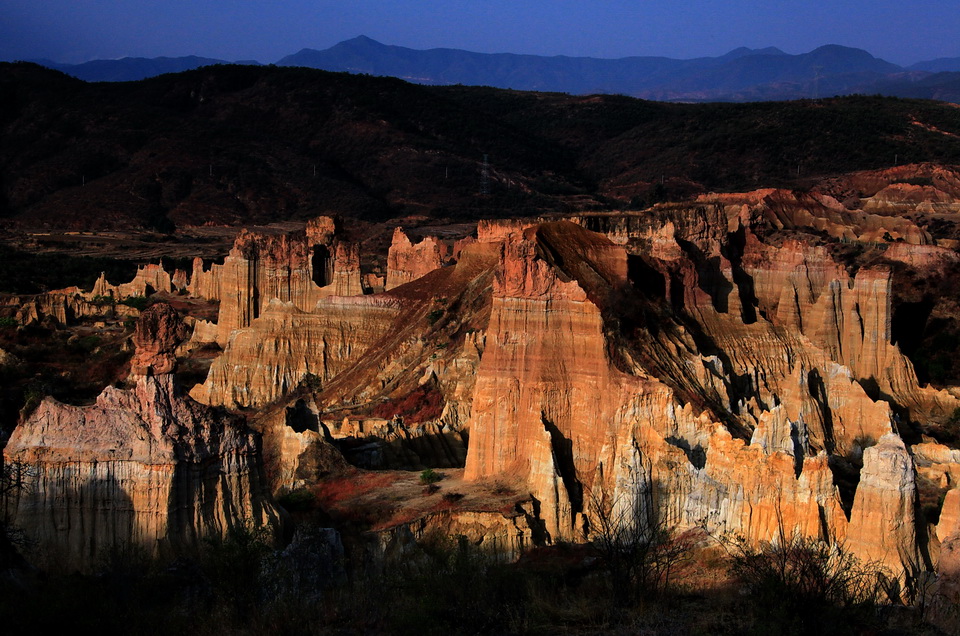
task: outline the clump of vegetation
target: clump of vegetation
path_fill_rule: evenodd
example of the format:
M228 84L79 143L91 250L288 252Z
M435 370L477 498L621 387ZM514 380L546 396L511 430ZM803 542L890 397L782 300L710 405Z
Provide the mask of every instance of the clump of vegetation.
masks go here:
M861 562L841 544L828 544L822 540L795 535L789 538L782 536L777 543L765 542L755 547L740 537L730 542L731 573L742 585L750 600L747 606L756 633L818 634L844 634L861 630L877 621L877 607L889 598L888 593L895 587L889 573L878 563Z
M102 338L97 335L88 335L68 341L68 346L75 351L79 353L89 354L94 352L101 344Z
M0 327L6 328L17 327L19 324L17 320L13 317L8 316L0 317Z
M420 482L425 485L429 484L433 484L445 478L443 474L431 468L427 468L420 473Z
M52 386L43 379L35 378L27 383L23 390L23 406L21 410L21 417L27 417L36 409L44 398L53 392Z
M692 544L689 536L676 534L661 521L648 519L646 512L652 504L649 491L641 491L640 497L632 501L611 501L602 493L590 492L587 497L591 514L591 544L597 550L607 574L614 608L628 607L646 598L661 596L671 590L672 578L691 560Z
M934 186L933 179L929 177L916 176L916 177L905 178L893 181L894 184L905 184L917 186Z
M433 326L445 313L443 309L434 309L428 313L426 317L428 321Z
M99 307L108 306L112 306L116 304L116 300L114 296L110 295L96 295L91 299L90 303L94 305Z
M306 373L300 381L300 386L305 390L311 392L319 392L322 388L322 382L321 377L313 373Z

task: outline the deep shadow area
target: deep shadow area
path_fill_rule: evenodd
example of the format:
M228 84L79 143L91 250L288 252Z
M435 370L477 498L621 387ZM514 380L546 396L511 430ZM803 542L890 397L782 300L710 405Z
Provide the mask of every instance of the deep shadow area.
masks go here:
M328 248L323 245L314 245L311 261L312 280L318 287L325 287L333 282L333 259Z
M638 255L627 254L628 280L632 283L633 287L647 298L653 300L663 300L666 295L666 283L663 274L659 272L648 264L643 257Z
M571 516L583 511L583 486L577 478L573 452L573 445L572 440L567 439L555 424L550 421L541 413L541 420L545 429L549 433L557 470L560 474L563 483L571 502Z
M898 345L902 353L910 357L915 354L922 341L927 325L928 320L935 304L934 300L930 298L925 298L918 302L903 302L895 309L891 322L891 339L893 344Z

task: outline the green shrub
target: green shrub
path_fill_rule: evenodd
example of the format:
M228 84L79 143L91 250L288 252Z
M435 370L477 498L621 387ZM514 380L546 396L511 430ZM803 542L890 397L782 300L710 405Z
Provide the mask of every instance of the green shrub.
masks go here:
M277 498L277 503L290 512L299 512L309 510L313 508L316 500L314 493L309 490L304 488L300 488L289 492L282 495Z
M300 386L308 391L315 392L322 390L322 382L321 377L313 373L306 373L300 381Z
M219 600L232 609L237 617L242 621L255 609L257 600L261 593L263 561L271 551L270 528L263 526L255 526L248 523L233 527L223 537L215 535L208 537L204 540L201 553L201 566L205 575L212 585Z
M24 417L29 416L37 407L46 396L52 394L52 388L50 384L39 378L35 378L27 383L23 391L23 397L24 403L20 413Z
M431 468L427 468L420 473L420 482L423 484L432 484L437 482L443 479L444 475L441 473L436 471Z
M101 342L101 337L94 335L90 335L84 337L79 340L77 345L80 350L87 353L91 353L98 348Z
M99 307L100 306L114 305L116 303L116 299L111 295L97 295L92 298L90 302L94 305Z
M906 178L893 181L893 183L898 184L907 184L917 186L930 186L934 185L932 178L928 177L917 176L917 177Z
M445 313L443 309L436 309L429 312L426 317L428 321L431 325L435 324Z
M0 318L0 327L17 327L19 324L17 320L13 317L5 316Z

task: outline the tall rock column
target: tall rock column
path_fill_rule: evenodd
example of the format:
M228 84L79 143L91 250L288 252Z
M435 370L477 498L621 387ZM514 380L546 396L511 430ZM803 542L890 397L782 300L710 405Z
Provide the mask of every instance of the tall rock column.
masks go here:
M862 561L876 561L887 567L893 576L910 577L919 571L920 558L918 552L916 534L916 473L913 462L901 437L891 433L883 436L877 444L864 451L860 482L857 488L847 534L847 545Z
M522 476L540 503L549 532L569 537L575 516L584 510L580 474L593 475L620 394L611 384L610 368L605 349L600 310L575 280L562 281L552 266L537 256L538 247L530 238L514 237L503 244L501 265L494 284L492 312L486 340L486 348L478 371L470 426L471 434L464 478L475 479L500 473Z

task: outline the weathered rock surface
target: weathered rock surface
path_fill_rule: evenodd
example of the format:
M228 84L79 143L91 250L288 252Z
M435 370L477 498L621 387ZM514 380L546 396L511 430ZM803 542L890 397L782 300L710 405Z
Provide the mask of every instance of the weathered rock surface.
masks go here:
M132 340L136 348L131 364L131 374L135 376L152 374L157 375L172 373L176 362L176 349L188 335L189 330L177 312L167 303L157 303L146 309L141 315L136 325Z
M908 577L916 574L920 566L920 558L917 546L915 510L916 498L915 472L912 460L902 440L897 435L887 434L863 453L863 466L847 533L847 544L862 560L880 562L888 568L891 574L898 576L905 572Z
M336 223L331 217L320 217L309 222L304 231L291 234L259 234L244 230L237 237L233 247L222 265L213 264L209 270L204 270L202 261L194 260L194 270L189 289L192 295L221 301L217 326L217 342L224 346L234 330L249 326L274 299L291 303L301 311L312 311L318 300L331 296L348 296L362 294L358 245L341 242L337 237Z
M25 326L42 323L52 319L54 325L70 325L83 318L114 319L136 317L139 313L135 308L124 305L115 305L109 302L91 301L92 295L85 293L78 288L73 287L33 295L11 296L0 298L0 309L12 317L20 324Z
M170 365L170 346L185 334L171 310L158 305L148 311L138 327L138 363L134 369L136 384L129 390L107 387L92 406L70 406L48 398L15 430L4 450L4 462L24 467L24 487L11 503L10 518L40 545L42 557L62 567L88 568L108 548L126 544L142 545L149 553L172 553L196 546L204 536L222 534L239 524L277 525L279 520L264 483L258 438L238 420L179 395L171 373L160 373Z
M912 575L921 567L912 511L916 500L915 471L907 449L894 431L890 405L870 398L860 383L870 381L906 404L950 402L951 397L919 389L910 364L890 342L890 278L887 270L863 270L853 279L822 250L786 243L778 254L743 229L739 252L723 252L727 233L742 228L742 210L717 208L683 218L665 207L659 232L649 216L632 224L605 218L580 219L581 225L603 228L618 243L642 252L646 266L628 264L625 250L586 231L551 225L486 233L502 245L484 354L479 367L470 420L470 441L465 476L473 480L496 474L523 475L553 537L576 537L589 530L591 516L602 510L634 523L705 527L712 532L734 532L757 542L797 533L830 541L847 540L863 558L881 560L895 576ZM862 478L848 523L832 469L831 454L864 453ZM650 306L632 317L619 302L627 285L649 298L670 304L689 319L682 327L671 314L656 315ZM624 329L640 340L625 348Z
M103 272L94 285L91 295L95 297L112 297L118 300L134 296L149 296L156 292L164 292L169 293L175 289L183 289L185 285L185 273L181 271L175 272L174 276L167 272L161 260L160 264L149 264L139 267L134 279L130 282L117 285L110 284Z
M286 405L278 405L265 411L251 424L263 435L263 451L265 470L271 491L276 494L280 494L311 486L328 474L342 472L351 468L343 456L329 441L329 433L321 422L316 404L310 397L297 399Z
M739 205L746 215L760 215L776 229L794 229L803 228L824 232L836 239L870 242L879 242L901 240L911 244L929 244L932 240L931 236L912 221L903 217L877 214L867 209L860 210L847 208L836 199L828 195L815 193L806 194L774 189L766 189L748 193L703 195L697 200L726 206Z
M714 534L735 533L757 543L797 535L844 543L863 560L877 561L905 581L936 561L936 542L948 547L960 524L959 452L920 437L924 422L944 423L960 404L957 391L921 387L909 359L892 342L894 284L903 267L948 269L957 259L913 219L847 205L838 188L807 193L772 190L704 197L691 204L662 204L640 213L590 213L563 220L481 221L476 240L457 241L449 267L444 243L430 238L415 244L398 228L388 255L385 293L362 295L358 247L338 240L334 221L322 217L295 235L241 233L223 265L195 265L190 292L222 303L218 324L195 321L193 340L217 340L225 349L192 397L208 405L264 409L253 424L263 434L270 484L277 493L309 486L347 467L335 444L356 444L351 460L368 467L456 466L465 461L464 478L473 485L510 480L531 503L523 515L459 511L457 519L438 516L405 529L412 534L431 524L482 539L504 531L535 541L590 538L600 514L647 527L703 528ZM158 310L144 314L132 370L141 378L132 394L108 390L91 421L122 400L144 422L166 391L161 374L172 370L181 332L174 315ZM930 484L948 491L930 546L914 509L932 498ZM880 255L866 264L826 245L833 239L870 246ZM254 461L235 442L210 451L238 466ZM879 183L864 199L886 192L911 201L908 189ZM184 398L167 397L169 404L213 414ZM194 526L218 524L196 516Z
M320 300L313 312L300 311L292 302L271 301L263 313L248 326L233 333L223 353L214 363L204 384L195 388L191 393L195 399L207 404L241 407L261 406L290 392L310 373L324 384L342 372L370 347L392 329L399 310L398 303L392 299L376 296L334 297Z
M416 244L412 243L402 228L397 227L394 232L392 242L388 252L386 282L385 289L389 290L401 285L415 280L444 265L448 257L448 247L439 238L430 236L426 237Z

